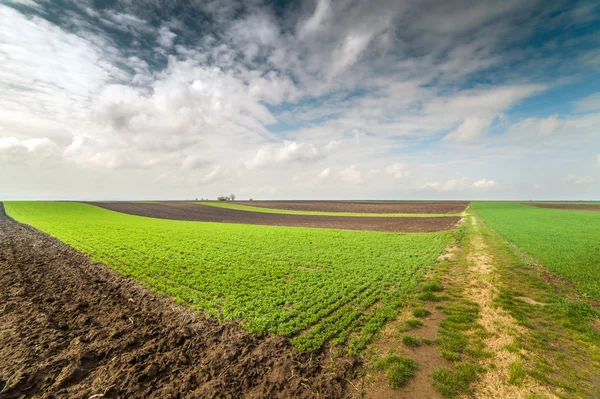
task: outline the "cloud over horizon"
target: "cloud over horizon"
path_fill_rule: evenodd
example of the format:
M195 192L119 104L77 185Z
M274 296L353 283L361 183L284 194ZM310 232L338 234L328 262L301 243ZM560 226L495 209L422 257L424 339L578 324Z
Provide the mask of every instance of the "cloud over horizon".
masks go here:
M375 198L502 198L579 199L600 198L600 83L598 76L600 8L590 1L544 3L539 0L505 2L461 0L420 2L381 0L371 2L323 0L280 3L261 1L158 2L151 0L132 2L11 0L0 5L0 189L4 198L194 198L236 193L241 197L268 198Z

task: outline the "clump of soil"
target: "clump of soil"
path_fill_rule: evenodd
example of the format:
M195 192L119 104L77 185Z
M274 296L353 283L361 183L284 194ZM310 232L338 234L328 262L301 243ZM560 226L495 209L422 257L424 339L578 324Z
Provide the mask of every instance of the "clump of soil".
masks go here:
M236 322L221 323L214 319L175 304L169 299L157 295L45 234L16 222L6 216L0 202L0 346L0 398L15 398L35 396L81 398L99 397L154 398L322 397L336 398L343 396L347 379L353 375L359 364L359 358L297 352L284 337L261 337L248 333Z

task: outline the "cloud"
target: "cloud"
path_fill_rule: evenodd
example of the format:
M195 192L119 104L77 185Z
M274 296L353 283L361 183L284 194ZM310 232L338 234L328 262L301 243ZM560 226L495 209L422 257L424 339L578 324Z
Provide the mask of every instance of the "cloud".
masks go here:
M599 166L600 168L600 153L599 153L596 158L597 162L597 166Z
M596 111L600 110L600 93L596 93L574 102L573 107L576 112L583 112Z
M390 165L385 168L385 173L391 176L395 179L400 179L406 177L410 175L410 170L408 165L404 163L395 163L391 165Z
M423 189L431 189L438 190L441 186L439 182L429 182L424 184L420 187Z
M0 164L18 166L19 164L32 163L40 164L49 160L59 159L60 150L56 143L45 137L20 140L12 136L10 137L0 137Z
M516 187L531 187L529 180L543 181L548 193L563 189L564 169L585 177L586 169L574 167L578 160L596 156L600 118L596 95L574 102L571 107L552 106L552 116L541 116L560 82L566 91L595 66L597 54L567 42L587 39L575 36L569 30L590 22L595 13L563 9L559 4L457 0L426 3L377 0L369 2L316 0L278 8L263 2L140 2L122 1L99 7L90 1L72 2L68 5L21 0L0 4L0 129L5 138L1 152L3 172L9 165L11 178L0 181L7 191L32 195L42 192L42 178L63 189L66 196L86 190L108 196L157 192L156 178L162 179L159 192L192 197L244 189L249 193L278 194L297 198L339 195L393 197L462 195L476 192L471 182L453 176L469 176L472 170ZM547 34L541 43L527 41L542 27L562 35ZM47 164L63 169L72 181L55 174L45 174ZM37 173L13 166L22 161L33 166L38 159ZM338 179L352 184L339 188L322 183ZM530 173L514 176L509 170L527 167ZM105 193L87 182L103 181ZM582 68L561 68L575 59ZM202 15L206 18L178 18L182 15ZM534 96L539 97L519 108L523 101ZM402 179L402 184L390 185L390 179ZM415 190L425 181L428 191Z
M318 0L313 14L307 19L303 22L302 26L298 29L300 38L304 38L306 36L314 33L320 30L323 23L330 14L330 0Z
M505 133L508 135L519 137L546 137L554 134L561 129L564 123L563 121L559 120L557 115L552 115L546 118L536 118L538 117L527 118L509 127Z
M443 192L448 192L460 190L466 188L466 178L460 179L452 179L441 185L439 182L428 182L421 186L421 189L438 191Z
M347 168L342 170L340 174L342 181L349 183L355 184L359 184L363 183L363 181L362 172L354 165L352 165Z
M484 178L473 183L472 186L477 189L488 189L495 188L497 185L495 181L493 180L488 180Z
M444 140L448 141L465 142L472 141L482 137L487 131L492 121L488 119L478 118L467 118L459 127L444 137Z
M325 179L330 176L331 172L331 169L329 168L327 168L318 173L317 178L323 180L321 179Z
M8 0L8 3L11 3L25 6L33 8L42 11L43 9L39 4L32 0Z
M593 183L596 179L592 176L580 176L573 174L569 174L564 180L564 182L568 184L585 185Z
M590 67L595 69L600 68L600 50L596 49L587 52L579 57L579 61L586 66Z
M158 33L158 37L157 41L160 46L165 49L170 49L173 45L174 41L177 36L177 34L176 34L171 31L170 31L168 27L162 26L164 27L161 27Z
M286 141L280 144L268 145L261 147L254 157L247 163L248 167L252 168L264 166L271 166L279 164L296 163L304 163L314 161L321 158L321 155L314 146L307 144L294 141Z

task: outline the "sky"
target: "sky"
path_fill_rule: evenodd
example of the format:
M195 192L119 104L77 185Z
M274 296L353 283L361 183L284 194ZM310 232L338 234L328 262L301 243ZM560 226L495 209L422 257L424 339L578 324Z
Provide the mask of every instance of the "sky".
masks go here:
M0 0L0 199L192 199L234 194L241 199L437 199L600 200L600 3L596 1L524 0L308 0L304 1L221 0Z

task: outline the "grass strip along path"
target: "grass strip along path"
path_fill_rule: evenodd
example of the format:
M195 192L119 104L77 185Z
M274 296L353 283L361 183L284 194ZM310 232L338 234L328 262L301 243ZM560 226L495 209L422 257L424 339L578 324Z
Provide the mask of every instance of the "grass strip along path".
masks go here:
M347 344L349 350L361 350L383 326L397 315L399 307L414 290L428 267L436 263L438 257L453 240L456 231L411 234L180 221L156 219L119 213L81 203L37 202L6 202L6 210L11 217L51 235L100 262L144 283L154 290L224 320L241 319L246 330L286 335L299 349L316 350L326 343Z
M196 202L197 204L221 208L252 212L276 214L306 215L321 216L341 216L364 217L454 217L464 215L458 213L452 214L444 213L440 214L428 213L369 213L347 212L331 212L309 211L288 210L257 207L227 202Z

